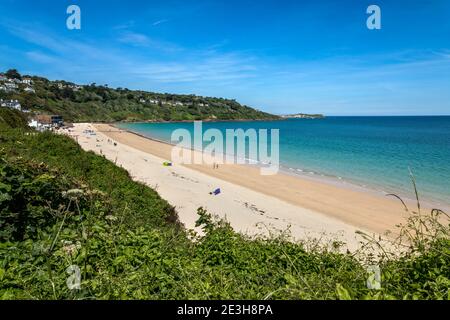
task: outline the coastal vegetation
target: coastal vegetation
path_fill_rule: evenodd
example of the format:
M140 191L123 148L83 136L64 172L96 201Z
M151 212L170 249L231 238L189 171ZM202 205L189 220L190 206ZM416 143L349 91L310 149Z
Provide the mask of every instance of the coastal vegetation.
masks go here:
M176 211L152 189L133 180L126 171L103 157L84 151L73 139L48 132L39 133L26 129L21 112L11 110L0 110L0 299L346 299L450 299L450 245L448 216L442 211L425 212L410 208L410 219L400 229L402 251L392 255L382 242L366 235L365 246L361 251L350 253L341 250L342 243L332 243L326 246L314 241L292 242L287 231L267 237L250 237L234 232L227 222L216 218L202 208L198 209L197 226L203 230L202 235L186 229L178 220ZM367 287L368 267L377 264L381 272L381 288L375 291ZM69 289L67 283L69 266L76 266L80 269L81 285L79 289Z
M8 129L17 128L26 129L28 124L26 116L22 113L15 110L10 109L6 108L0 108L0 130L4 129Z
M0 91L0 98L6 100L18 100L24 108L36 113L53 114L62 115L68 122L101 122L124 121L164 121L203 120L251 120L278 119L279 117L252 108L241 104L234 100L220 98L148 92L123 88L110 88L106 85L98 85L94 83L87 85L79 85L64 81L51 81L42 77L22 76L15 70L8 70L4 75L10 79L19 79L26 78L31 80L33 91L26 91L28 84L20 84L17 89L8 91Z

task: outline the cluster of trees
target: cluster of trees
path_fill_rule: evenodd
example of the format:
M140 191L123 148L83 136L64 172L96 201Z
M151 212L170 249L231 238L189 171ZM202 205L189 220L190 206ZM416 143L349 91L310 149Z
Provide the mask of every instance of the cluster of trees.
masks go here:
M5 76L10 79L16 79L21 80L22 78L19 72L15 69L11 69L6 72L5 71Z
M32 77L35 93L16 92L12 93L0 93L0 97L7 99L17 99L25 108L39 112L61 114L68 121L161 121L202 120L210 119L227 120L249 119L247 120L274 119L278 117L240 104L234 100L219 98L202 97L194 95L178 95L166 93L158 93L142 91L136 91L120 88L114 89L104 85L98 85L94 83L90 85L80 86L64 81L53 81L40 77ZM22 76L15 70L9 70L5 74L11 78L19 78Z

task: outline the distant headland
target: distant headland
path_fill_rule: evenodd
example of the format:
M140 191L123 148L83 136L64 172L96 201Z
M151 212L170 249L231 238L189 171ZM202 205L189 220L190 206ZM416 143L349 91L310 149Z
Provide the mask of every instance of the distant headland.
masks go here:
M299 119L322 119L326 117L322 114L310 114L299 113L295 114L281 115L281 118L286 119L298 118Z

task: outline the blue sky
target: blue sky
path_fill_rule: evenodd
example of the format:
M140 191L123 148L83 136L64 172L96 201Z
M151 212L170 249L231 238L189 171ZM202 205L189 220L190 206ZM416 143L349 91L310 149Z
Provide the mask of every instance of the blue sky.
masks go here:
M162 92L183 93L234 98L240 102L273 113L317 112L329 115L389 115L450 114L450 0L395 0L285 1L243 0L239 1L187 0L142 1L96 0L45 0L35 1L1 0L0 5L0 69L17 68L20 72L81 83L92 83ZM80 5L82 15L82 29L70 31L66 27L66 8L72 4ZM380 5L382 15L382 30L368 30L366 26L366 9L371 4Z

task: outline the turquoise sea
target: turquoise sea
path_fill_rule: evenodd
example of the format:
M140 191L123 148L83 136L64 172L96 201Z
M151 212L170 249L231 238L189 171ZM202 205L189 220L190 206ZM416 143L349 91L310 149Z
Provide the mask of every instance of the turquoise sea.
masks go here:
M328 117L324 119L294 119L274 121L203 122L203 130L214 128L221 130L225 134L225 129L280 129L280 163L282 169L292 174L305 175L358 186L381 192L396 193L407 198L413 198L414 194L408 167L415 175L420 195L424 201L447 207L450 205L450 116L412 116L408 117ZM122 123L119 127L159 140L170 142L173 129L184 128L193 132L193 123Z

